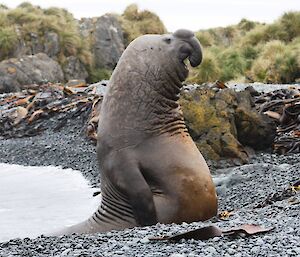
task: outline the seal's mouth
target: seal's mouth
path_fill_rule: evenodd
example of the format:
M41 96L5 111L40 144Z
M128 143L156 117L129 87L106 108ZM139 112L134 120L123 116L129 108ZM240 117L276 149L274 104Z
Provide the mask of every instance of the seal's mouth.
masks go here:
M195 38L194 33L188 30L183 29L179 29L173 33L173 36L181 41L181 46L179 50L180 60L182 61L188 58L192 67L196 67L197 66L201 63L202 59L202 51L200 43L196 37Z
M186 71L188 71L188 67L186 62L188 61L184 60L180 63L182 63L183 67Z
M180 47L179 52L179 60L181 64L185 71L186 70L188 73L187 60L189 57L189 60L192 53L192 49L191 48L186 46L187 45L182 45L184 46Z
M187 63L187 59L182 59L184 60L180 60L180 62L181 66L180 64L181 69L180 76L179 76L181 81L184 81L187 77L189 73L189 71Z

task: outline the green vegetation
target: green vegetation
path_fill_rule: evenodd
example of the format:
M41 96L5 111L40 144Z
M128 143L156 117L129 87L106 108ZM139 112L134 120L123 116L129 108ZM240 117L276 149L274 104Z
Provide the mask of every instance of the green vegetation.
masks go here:
M64 9L56 8L43 9L38 6L34 6L28 2L24 2L14 9L9 9L4 6L1 6L0 11L0 47L1 49L0 60L11 57L12 51L18 46L17 42L24 42L24 44L30 48L33 43L33 39L42 46L46 39L45 35L50 32L54 32L58 35L59 43L59 53L56 55L58 60L62 65L67 57L73 55L78 56L83 63L88 66L92 65L90 54L88 49L88 45L84 44L84 40L80 36L77 23L70 12Z
M204 49L204 58L203 63L192 71L188 80L197 83L212 82L217 79L226 81L248 80L269 83L290 83L300 80L300 12L289 12L282 15L278 20L271 24L263 24L243 19L236 25L223 28L218 28L200 31L196 32L196 36L200 41Z
M89 77L89 83L94 83L103 80L108 80L110 77L112 73L112 71L107 69L101 68L102 69L96 68L94 68L89 71L90 76Z
M133 40L139 36L146 34L163 34L167 32L162 22L159 17L155 14L147 10L141 11L138 10L138 6L136 4L132 4L127 7L122 15L121 14L120 21L124 30L125 44L127 45Z
M286 12L276 21L271 24L264 24L243 19L236 25L199 31L195 33L204 48L204 57L203 62L199 67L192 69L188 81L196 83L212 82L216 80L231 81L259 81L267 83L288 83L300 80L300 12ZM33 49L48 46L48 49L55 49L52 57L56 58L63 67L66 62L68 56L77 56L85 66L90 76L88 80L92 82L110 77L111 71L95 67L93 55L93 37L84 38L80 35L78 23L66 9L54 8L43 9L28 2L24 2L14 9L10 9L0 3L0 61L21 54L28 54ZM117 15L124 32L125 46L140 35L147 34L161 34L166 33L166 29L158 16L150 11L138 9L137 5L133 4L127 7L122 15ZM53 40L58 40L54 46Z
M0 27L0 47L1 51L0 54L0 58L3 59L9 56L12 51L14 46L17 42L17 36L13 27Z
M277 82L288 83L295 80L299 76L299 72L300 66L297 59L299 56L299 48L288 45L288 46L283 42L278 40L274 40L267 43L264 47L258 58L254 62L251 68L251 72L253 75L255 80L260 81L267 83L275 83Z
M49 44L49 33L53 33L57 34L58 42L58 51L55 57L63 67L64 66L68 56L77 56L85 66L89 74L89 82L95 82L104 79L108 79L113 71L96 68L94 62L92 54L92 38L82 38L79 31L78 22L74 19L73 15L64 9L52 7L53 8L43 9L28 2L24 2L16 8L10 9L0 3L0 61L9 58L14 57L19 50L18 46L23 45L22 54L30 54L32 48ZM165 27L157 15L147 10L139 11L137 5L129 5L122 15L117 15L120 21L124 31L125 41L125 45L128 45L132 40L141 35L146 34L161 34L166 32Z
M209 51L205 53L202 64L201 65L201 69L197 70L198 71L191 74L194 74L190 76L189 81L189 82L194 83L204 83L208 81L215 81L219 79L221 74L221 70L220 70L216 56L210 51Z

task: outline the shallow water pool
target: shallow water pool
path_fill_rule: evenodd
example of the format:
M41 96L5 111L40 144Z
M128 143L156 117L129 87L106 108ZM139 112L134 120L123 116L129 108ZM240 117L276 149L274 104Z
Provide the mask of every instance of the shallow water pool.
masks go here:
M4 241L18 237L22 238L27 237L33 238L39 235L55 231L59 229L82 221L89 217L97 208L101 196L93 197L93 193L99 190L90 187L87 180L81 175L80 171L69 169L63 169L59 167L36 167L15 165L0 163L0 241Z

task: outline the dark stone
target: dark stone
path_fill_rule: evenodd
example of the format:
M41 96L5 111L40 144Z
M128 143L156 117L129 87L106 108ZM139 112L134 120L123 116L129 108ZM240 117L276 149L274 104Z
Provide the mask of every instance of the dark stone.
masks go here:
M95 59L95 68L102 68L113 69L116 65L120 57L124 50L124 44L123 31L119 22L116 16L111 14L107 14L97 18L88 18L82 19L79 26L82 36L91 42L91 50L93 55Z
M45 42L44 43L44 52L50 57L54 57L58 55L60 51L59 37L57 33L53 32L46 32L44 38Z
M73 79L85 80L88 76L88 74L83 63L78 58L74 56L69 56L71 57L67 57L66 60L65 64L63 65L63 69L64 75L66 80L75 80Z
M13 58L0 62L0 93L7 92L11 92L21 90L23 85L37 84L41 84L49 82L64 82L64 76L60 66L58 63L43 53L40 53L35 55L25 56L21 58Z
M239 103L235 113L235 122L237 130L237 137L239 141L243 144L251 147L256 150L263 150L271 147L275 137L276 133L276 124L271 118L266 115L258 113L255 109L253 105L252 99L249 91L238 92L238 99Z

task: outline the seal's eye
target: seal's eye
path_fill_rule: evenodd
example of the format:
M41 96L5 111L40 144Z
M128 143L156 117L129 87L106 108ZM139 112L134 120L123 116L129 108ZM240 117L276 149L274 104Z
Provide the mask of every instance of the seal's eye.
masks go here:
M167 37L168 38L165 38L162 40L168 44L172 43L171 42L171 38Z

